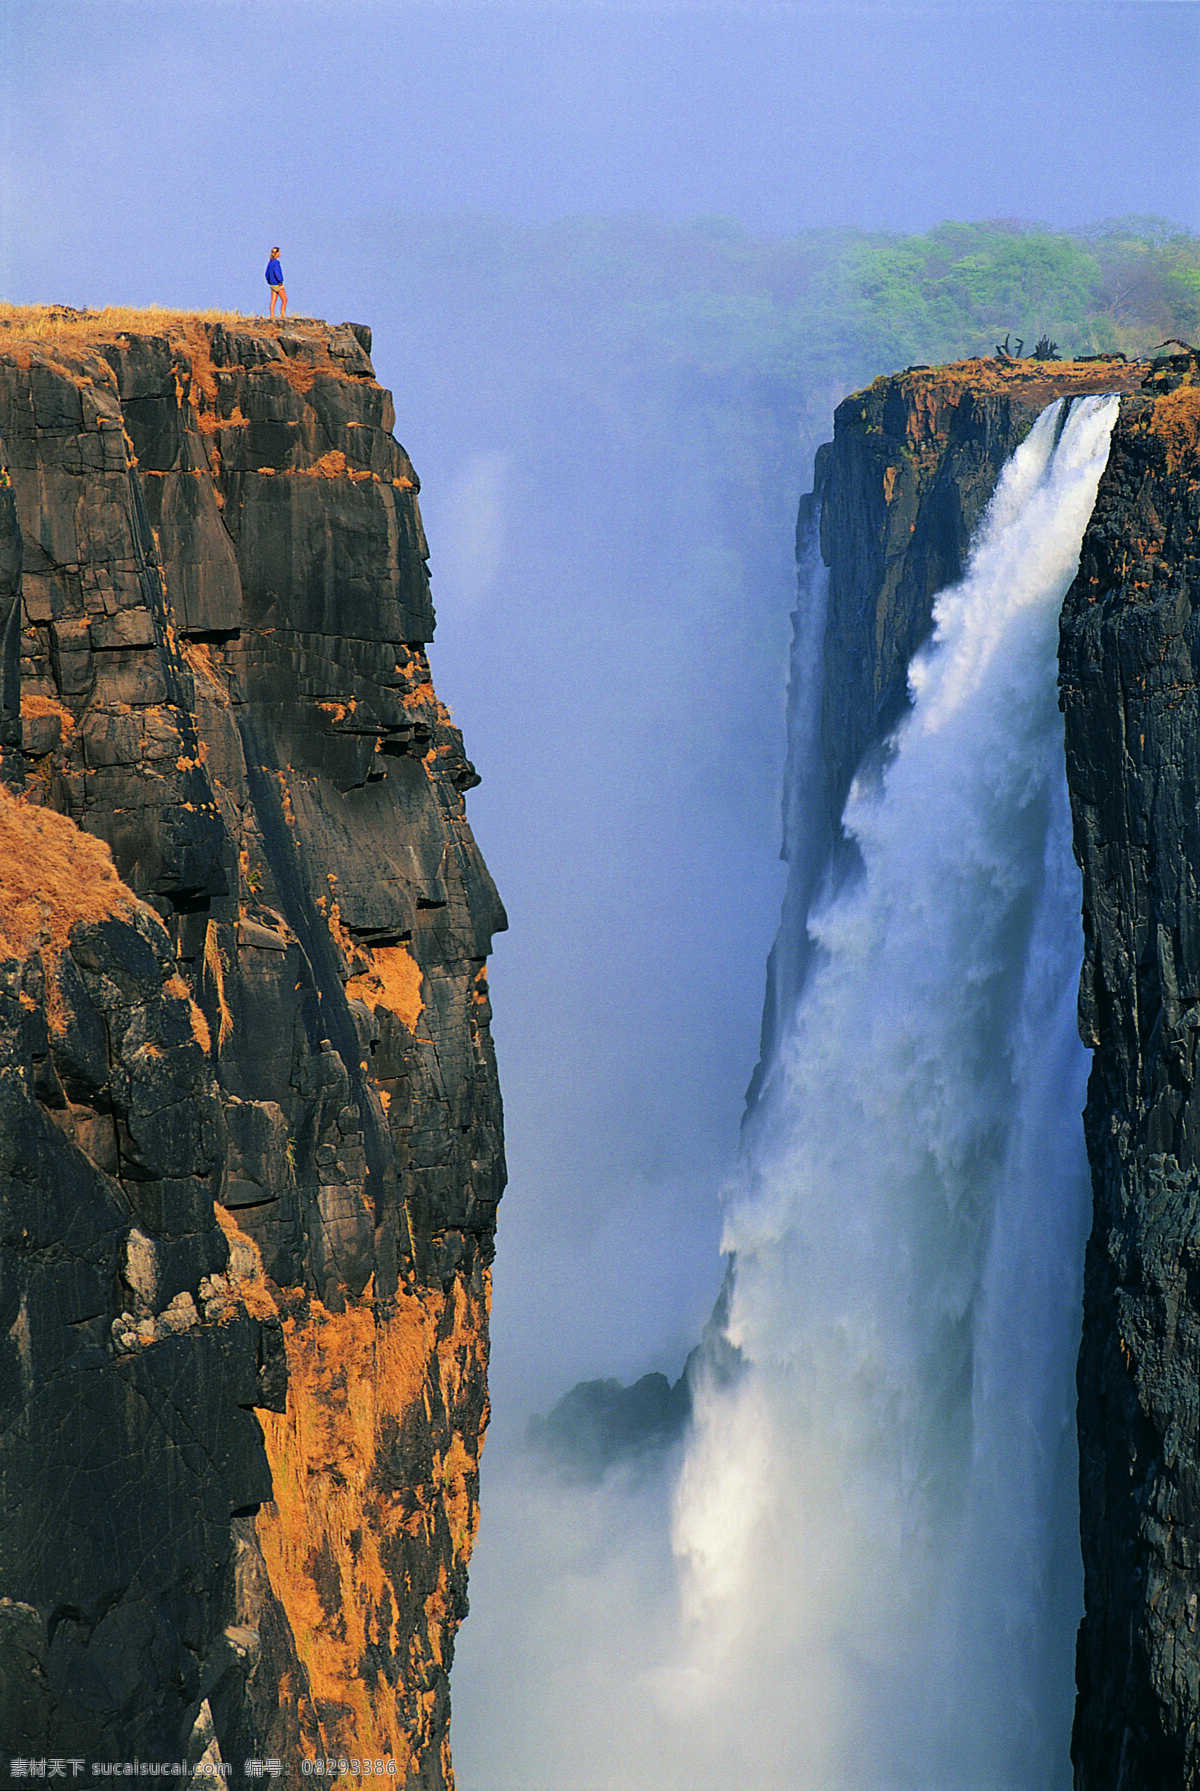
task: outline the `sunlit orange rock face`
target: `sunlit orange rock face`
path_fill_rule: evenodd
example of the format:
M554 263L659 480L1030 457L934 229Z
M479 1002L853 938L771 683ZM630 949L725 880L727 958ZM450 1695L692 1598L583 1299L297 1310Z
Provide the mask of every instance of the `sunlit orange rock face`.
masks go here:
M0 335L0 737L8 852L37 865L0 916L0 1165L4 1210L0 1462L0 1729L12 1754L116 1757L392 1760L401 1784L450 1785L448 1675L477 1518L478 1462L485 1422L489 1274L504 1159L484 960L504 914L466 823L462 795L477 779L431 682L425 648L434 628L416 486L361 326L97 317L15 320Z

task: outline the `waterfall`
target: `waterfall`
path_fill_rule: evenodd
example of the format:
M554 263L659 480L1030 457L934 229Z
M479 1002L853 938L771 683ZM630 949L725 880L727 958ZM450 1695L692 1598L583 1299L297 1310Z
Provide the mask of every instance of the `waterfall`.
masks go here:
M676 1495L673 1536L683 1569L686 1647L656 1679L671 1720L699 1735L705 1783L727 1774L796 1791L1001 1791L1068 1786L1075 1627L1080 1611L1073 1384L1088 1185L1080 1119L1087 1065L1073 1025L1081 940L1055 680L1058 617L1105 460L1118 400L1107 397L1050 405L1006 467L978 532L965 578L937 600L933 638L909 668L912 706L878 767L853 785L843 821L862 868L816 909L812 874L793 880L776 965L809 959L800 999L772 1020L777 1044L727 1206L725 1244L735 1263L726 1328L745 1365L734 1381L699 1385L695 1431Z

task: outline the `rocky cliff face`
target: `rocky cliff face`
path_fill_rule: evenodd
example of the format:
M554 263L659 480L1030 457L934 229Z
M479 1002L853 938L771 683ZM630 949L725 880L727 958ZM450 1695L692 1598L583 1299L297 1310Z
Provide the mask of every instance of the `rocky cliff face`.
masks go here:
M818 453L812 500L819 508L822 552L830 571L822 725L829 823L836 834L852 776L862 760L892 728L907 704L907 667L914 652L930 632L934 596L961 576L972 534L1005 463L1046 405L1063 395L1132 389L1140 377L1119 362L1063 363L972 361L881 378L837 407L833 442Z
M1200 1784L1200 1098L1196 1062L1200 1017L1200 602L1200 360L1182 356L1161 362L1140 393L1125 400L1062 624L1061 666L1076 847L1083 869L1085 956L1080 1005L1081 1030L1094 1055L1085 1120L1096 1217L1087 1253L1079 1415L1086 1612L1080 1635L1074 1750L1079 1791L1151 1791Z
M1200 361L1183 354L1147 365L968 363L885 378L839 407L834 443L818 459L816 492L830 586L823 738L830 850L851 775L904 708L906 664L929 630L932 594L960 572L970 532L1004 462L1044 404L1060 394L1112 390L1124 393L1110 459L1062 617L1061 668L1068 776L1085 897L1080 1029L1094 1056L1085 1123L1094 1190L1095 1223L1088 1249L1078 1395L1086 1614L1080 1631L1074 1754L1078 1791L1157 1791L1200 1784L1200 1477L1200 1112L1195 1051L1200 1022L1200 710L1198 706L1200 533Z
M415 482L360 326L171 320L117 331L100 318L0 336L0 815L6 865L0 908L0 1402L0 1734L12 1755L392 1757L402 1783L448 1786L448 1673L477 1515L477 1464L485 1420L489 1261L504 1164L484 962L503 911L464 821L463 792L477 779L431 683L425 649L434 628Z

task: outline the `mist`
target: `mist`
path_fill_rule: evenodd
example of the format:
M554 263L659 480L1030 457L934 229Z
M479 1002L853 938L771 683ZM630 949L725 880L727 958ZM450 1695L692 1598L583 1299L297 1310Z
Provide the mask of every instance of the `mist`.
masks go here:
M930 231L944 219L1032 219L1060 229L1133 214L1200 230L1200 9L1186 0L987 5L935 0L661 0L441 0L10 0L0 13L0 298L9 301L266 309L261 272L270 244L281 243L292 312L369 322L378 377L395 392L398 434L419 470L439 624L430 663L484 780L467 810L511 916L490 969L511 1171L498 1234L484 1515L455 1675L454 1747L463 1791L635 1780L667 1693L652 1674L680 1614L669 1518L674 1455L582 1485L534 1475L522 1445L527 1423L580 1378L680 1374L721 1286L722 1188L734 1170L745 1090L758 1058L764 974L785 884L778 856L796 507L835 402L879 371L830 295L826 327L850 331L780 402L767 381L724 357L724 324L798 278L802 232ZM779 268L688 312L675 298L707 254L761 265L779 244ZM671 330L693 330L673 361Z

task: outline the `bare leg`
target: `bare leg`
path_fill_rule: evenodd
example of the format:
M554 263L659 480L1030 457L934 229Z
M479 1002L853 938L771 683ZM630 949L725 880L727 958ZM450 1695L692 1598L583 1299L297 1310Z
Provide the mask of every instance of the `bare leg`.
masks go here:
M281 301L281 308L280 313L281 317L286 315L287 305L287 297L285 288L281 285L277 285L270 288L270 309L269 314L272 319L275 314L275 307L277 298Z

